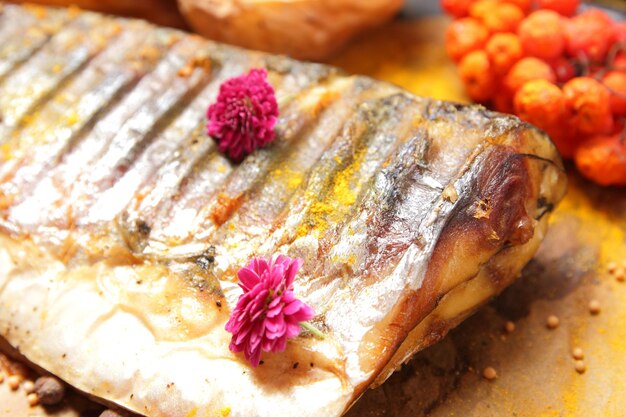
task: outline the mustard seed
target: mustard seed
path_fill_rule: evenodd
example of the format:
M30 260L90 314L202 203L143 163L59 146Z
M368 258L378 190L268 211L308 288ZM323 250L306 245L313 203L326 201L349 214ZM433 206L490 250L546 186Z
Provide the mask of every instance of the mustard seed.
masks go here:
M577 360L581 360L584 359L584 354L583 350L579 347L575 347L572 351L572 357Z
M609 262L607 266L607 269L609 273L614 273L618 267L617 263L615 262Z
M483 371L483 377L488 380L491 381L497 378L497 374L496 370L492 367L486 367Z
M560 321L558 317L554 315L551 315L547 318L546 325L549 329L555 329L559 326L560 322Z
M510 333L514 332L515 328L515 323L511 321L507 321L504 326L504 329L506 333Z
M21 379L20 376L16 375L10 375L7 380L9 388L14 391L18 389L21 383Z
M594 299L589 302L589 311L592 315L596 315L600 313L601 309L600 303L599 301Z
M27 394L30 394L34 392L35 390L35 385L33 381L27 380L22 384L22 387Z
M31 407L33 407L39 404L39 398L36 393L31 393L27 395L27 399L28 403Z
M586 370L586 364L581 360L577 360L575 363L575 370L580 374L584 373Z

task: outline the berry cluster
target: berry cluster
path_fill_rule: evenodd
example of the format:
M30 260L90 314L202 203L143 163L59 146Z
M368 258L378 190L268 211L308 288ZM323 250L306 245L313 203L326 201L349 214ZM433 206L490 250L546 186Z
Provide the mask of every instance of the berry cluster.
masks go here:
M455 18L446 32L446 49L448 54L458 65L458 72L471 99L503 112L513 113L547 132L565 158L574 159L579 170L586 176L602 185L626 185L626 142L623 123L626 119L626 22L617 22L601 9L588 8L577 14L580 0L441 0L443 9Z

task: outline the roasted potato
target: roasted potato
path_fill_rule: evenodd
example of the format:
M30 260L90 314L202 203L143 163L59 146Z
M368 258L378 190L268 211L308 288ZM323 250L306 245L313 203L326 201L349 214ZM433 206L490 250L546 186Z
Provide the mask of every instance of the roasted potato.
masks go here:
M118 15L145 19L157 24L179 28L186 28L185 23L177 9L176 0L9 0L9 2L16 3L31 3L44 5L59 6L65 7L70 6L76 6L82 9L95 11Z
M249 48L284 54L301 59L322 60L333 54L358 32L384 22L393 16L402 6L404 0L178 0L181 12L194 30L212 39Z

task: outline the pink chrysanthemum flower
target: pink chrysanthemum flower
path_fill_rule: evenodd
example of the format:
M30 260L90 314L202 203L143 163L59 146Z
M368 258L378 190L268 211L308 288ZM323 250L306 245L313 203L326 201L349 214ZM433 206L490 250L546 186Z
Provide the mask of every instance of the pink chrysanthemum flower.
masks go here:
M262 351L269 352L281 352L285 350L287 339L299 336L301 329L301 322L309 320L315 315L312 308L295 297L293 290L294 277L303 263L302 259L292 259L284 255L274 256L270 261L264 258L254 258L247 266L240 269L238 275L243 292L225 327L227 331L233 334L230 345L230 350L237 353L243 351L247 360L255 367L259 364Z
M220 151L227 154L232 160L239 161L259 147L262 147L274 140L275 134L274 127L277 121L278 113L278 106L273 88L267 81L267 72L263 69L253 69L246 75L232 78L222 83L216 102L209 107L207 112L208 124L208 134L216 140Z

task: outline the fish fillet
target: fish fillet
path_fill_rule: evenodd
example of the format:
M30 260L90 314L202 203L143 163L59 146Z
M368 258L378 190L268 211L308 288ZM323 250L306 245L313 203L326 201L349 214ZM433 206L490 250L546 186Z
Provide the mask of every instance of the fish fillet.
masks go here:
M143 22L61 9L32 9L4 5L0 19L0 335L31 361L90 395L144 415L156 417L225 416L340 416L370 387L380 384L415 352L441 339L453 327L512 282L535 252L544 235L550 213L566 191L561 161L547 135L514 117L490 112L479 106L465 106L416 97L392 85L318 65L216 44L181 32L157 28ZM327 335L324 339L302 336L290 341L284 353L262 354L263 365L252 369L242 356L229 351L230 334L223 329L240 293L235 272L252 258L278 253L305 259L295 283L295 293L317 312L312 323ZM276 141L236 164L223 157L205 131L205 112L224 80L258 67L266 68L281 105Z

